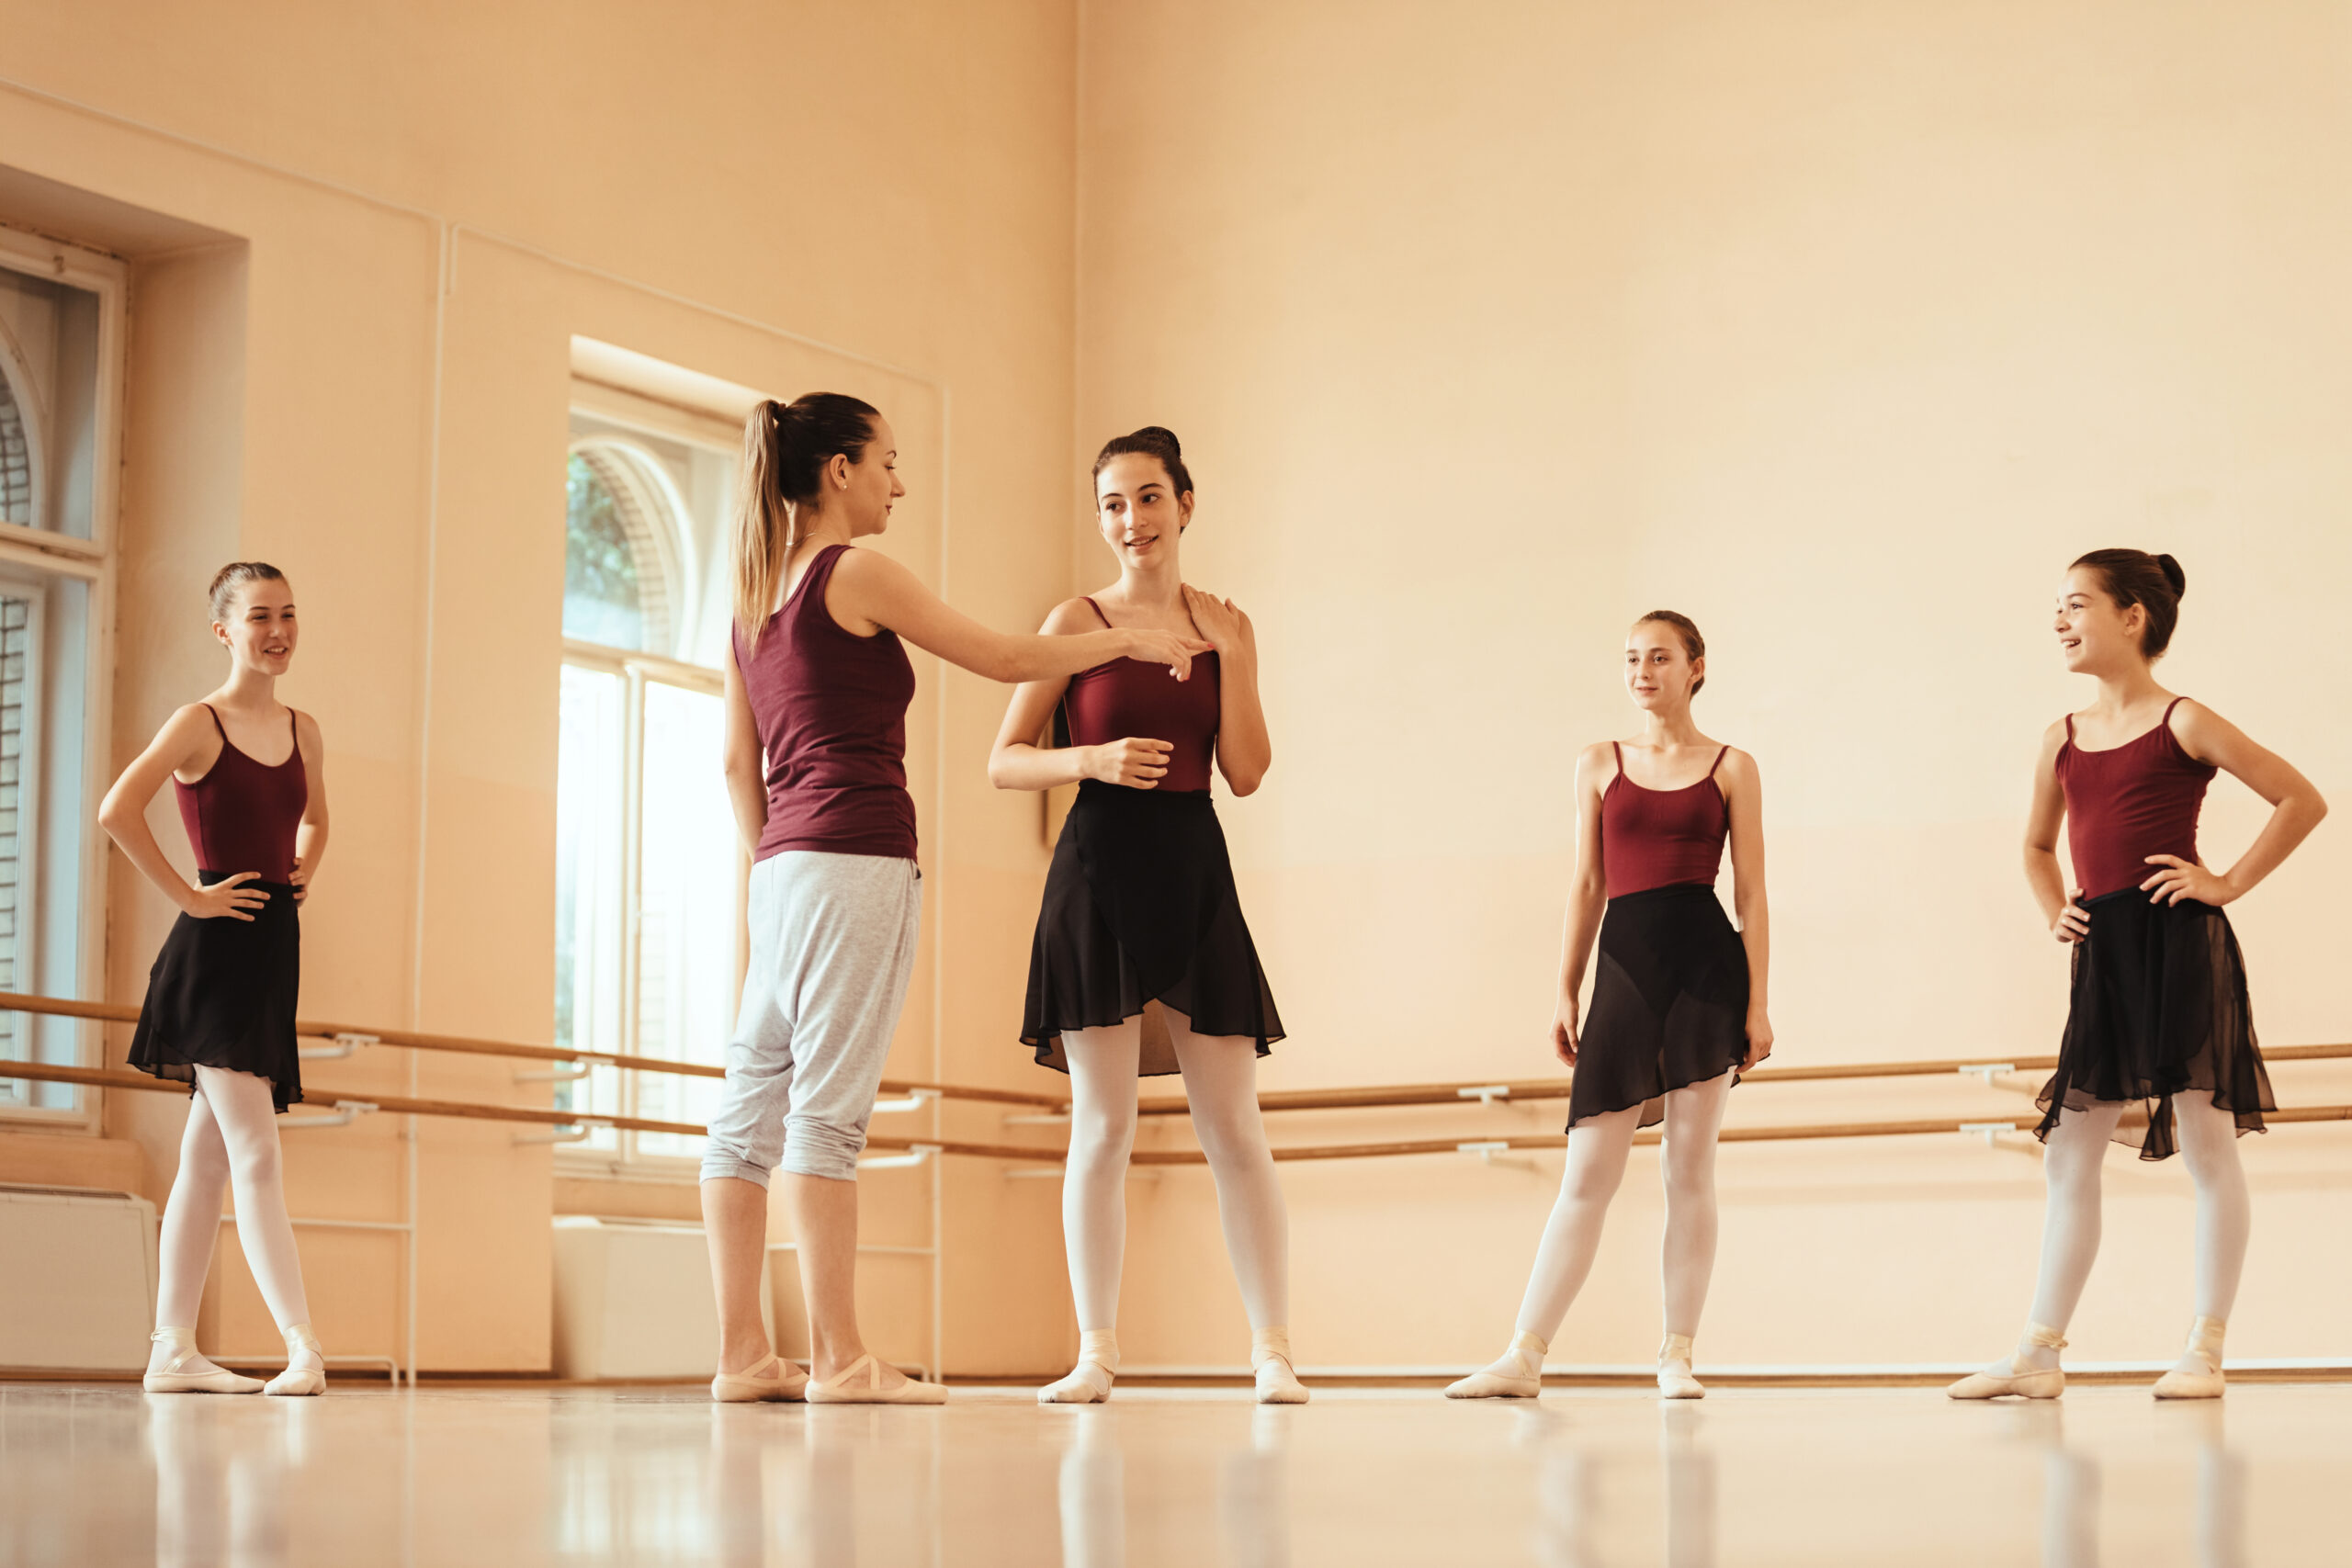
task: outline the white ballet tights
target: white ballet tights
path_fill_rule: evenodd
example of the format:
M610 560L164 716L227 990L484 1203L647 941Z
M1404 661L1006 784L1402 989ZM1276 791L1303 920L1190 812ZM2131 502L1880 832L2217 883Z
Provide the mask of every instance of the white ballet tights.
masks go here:
M1254 1331L1287 1325L1286 1211L1259 1111L1255 1089L1256 1047L1248 1039L1195 1035L1184 1016L1169 1010L1166 1018L1191 1109L1191 1120L1216 1180L1222 1226L1248 1316ZM1112 1331L1115 1325L1125 1230L1125 1179L1136 1133L1141 1019L1130 1019L1116 1026L1072 1032L1063 1036L1073 1096L1070 1145L1063 1185L1063 1214L1070 1279L1080 1331Z
M1662 1259L1665 1330L1671 1335L1695 1336L1709 1289L1718 1229L1714 1171L1716 1142L1732 1084L1727 1075L1668 1093L1661 1168L1667 1208ZM1641 1111L1634 1109L1586 1118L1569 1133L1562 1187L1544 1230L1515 1326L1547 1342L1553 1337L1589 1273L1609 1206L1621 1182Z
M2063 1333L2079 1303L2099 1246L2102 1224L2102 1168L2109 1145L2126 1108L2121 1102L2105 1102L2064 1111L2046 1141L2043 1158L2047 1195L2040 1269L2030 1320ZM2179 1146L2195 1185L2197 1202L2193 1292L2195 1314L2226 1321L2234 1302L2250 1235L2250 1200L2236 1145L2234 1117L2193 1090L2172 1097ZM2027 1370L2058 1366L2057 1349L2021 1341L2017 1355ZM2006 1358L1995 1370L2008 1371Z
M220 1225L224 1190L234 1188L238 1237L250 1269L282 1333L310 1321L295 1239L285 1202L278 1137L271 1083L255 1075L198 1065L178 1168L161 1224L157 1326L193 1329Z

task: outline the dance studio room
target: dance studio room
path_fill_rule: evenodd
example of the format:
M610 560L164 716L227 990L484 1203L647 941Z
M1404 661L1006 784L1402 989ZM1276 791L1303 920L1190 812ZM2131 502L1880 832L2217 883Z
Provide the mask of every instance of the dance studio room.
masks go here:
M2352 993L2344 986L2352 784L2352 0L0 0L0 1564L1109 1566L1119 1564L2324 1564L2345 1559L2335 1477L2352 1459Z

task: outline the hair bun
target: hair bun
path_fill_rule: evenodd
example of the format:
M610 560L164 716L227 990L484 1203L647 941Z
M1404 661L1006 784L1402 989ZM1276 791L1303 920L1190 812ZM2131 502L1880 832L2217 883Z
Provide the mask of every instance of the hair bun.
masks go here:
M2169 554L2158 554L2154 558L2159 569L2169 584L2176 598L2185 596L2185 572L2176 558Z
M1165 443L1171 455L1181 457L1182 452L1181 442L1174 433L1165 427L1154 425L1141 428L1135 433L1136 438L1154 439Z

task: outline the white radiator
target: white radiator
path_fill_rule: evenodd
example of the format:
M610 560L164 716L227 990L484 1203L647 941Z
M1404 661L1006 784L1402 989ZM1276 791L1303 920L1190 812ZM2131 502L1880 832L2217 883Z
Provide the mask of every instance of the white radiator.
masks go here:
M717 1363L718 1321L708 1254L702 1227L650 1221L559 1215L552 1222L553 1371L567 1380L709 1378Z
M155 1299L157 1216L153 1203L130 1194L60 1188L0 1184L0 1367L138 1371L146 1366Z

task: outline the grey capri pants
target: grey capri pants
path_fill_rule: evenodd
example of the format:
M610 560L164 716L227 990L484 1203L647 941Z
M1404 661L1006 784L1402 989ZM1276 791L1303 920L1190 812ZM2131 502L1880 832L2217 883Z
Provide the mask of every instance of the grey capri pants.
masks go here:
M738 1021L726 1055L726 1078L719 1109L709 1123L701 1179L735 1178L764 1186L776 1165L795 1174L852 1181L913 965L920 926L920 874L910 859L786 850L753 864L749 886L749 962Z

